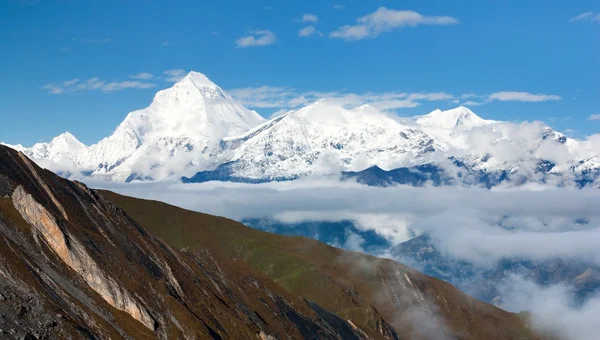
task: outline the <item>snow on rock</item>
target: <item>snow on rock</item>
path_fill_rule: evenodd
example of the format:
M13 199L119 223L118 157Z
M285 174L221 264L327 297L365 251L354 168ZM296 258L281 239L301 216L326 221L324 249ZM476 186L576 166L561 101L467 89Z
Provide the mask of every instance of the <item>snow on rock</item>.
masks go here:
M377 164L384 164L391 166L406 164L421 164L427 157L427 153L435 151L435 144L431 137L419 130L404 125L367 105L350 110L324 99L301 109L289 112L263 124L243 135L225 139L226 143L235 146L232 155L227 161L234 164L236 175L248 178L291 178L311 174L329 174L348 169L362 169Z

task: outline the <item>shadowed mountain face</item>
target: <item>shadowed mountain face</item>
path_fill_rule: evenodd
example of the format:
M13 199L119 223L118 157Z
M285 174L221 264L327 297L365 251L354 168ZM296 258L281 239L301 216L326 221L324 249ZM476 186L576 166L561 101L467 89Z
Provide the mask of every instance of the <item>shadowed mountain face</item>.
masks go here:
M185 338L240 339L302 339L330 339L397 338L396 332L381 318L372 317L373 327L364 331L340 316L288 292L261 273L241 261L223 258L215 247L178 250L152 235L119 207L83 184L66 180L38 167L23 155L0 145L0 338L85 339L181 339Z

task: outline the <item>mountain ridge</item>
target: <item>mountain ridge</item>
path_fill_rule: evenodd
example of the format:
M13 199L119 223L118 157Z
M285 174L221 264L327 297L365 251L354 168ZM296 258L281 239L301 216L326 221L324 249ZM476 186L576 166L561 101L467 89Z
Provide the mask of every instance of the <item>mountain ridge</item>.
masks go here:
M376 165L384 169L403 169L433 164L448 174L455 185L478 185L477 180L463 181L462 172L479 172L494 177L517 173L518 177L509 175L502 185L515 186L531 183L572 186L591 185L598 179L600 172L600 152L594 142L574 140L541 123L525 123L517 124L481 118L465 106L443 111L439 109L422 116L403 118L381 112L366 103L350 109L337 104L335 100L324 98L304 107L289 111L269 120L246 108L201 73L191 72L171 87L159 91L147 108L131 112L110 136L89 147L79 143L74 136L63 134L49 143L39 143L29 149L19 145L12 146L47 167L68 177L82 179L89 177L113 181L158 180L186 178L188 182L194 179L248 182L254 183L314 176L343 176L348 172L359 172ZM537 170L540 163L552 164L544 174ZM456 166L456 162L447 159L457 160L466 166Z

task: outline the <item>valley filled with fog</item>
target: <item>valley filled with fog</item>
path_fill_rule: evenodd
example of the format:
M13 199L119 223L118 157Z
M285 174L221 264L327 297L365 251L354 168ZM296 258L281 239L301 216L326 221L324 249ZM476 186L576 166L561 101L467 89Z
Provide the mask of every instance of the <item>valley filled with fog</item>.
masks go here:
M597 207L600 197L598 190L555 188L486 189L447 187L371 187L349 182L322 180L300 180L291 182L248 184L213 182L198 184L184 184L171 182L122 184L101 182L91 184L131 196L164 201L188 209L227 217L264 230L290 235L299 235L319 239L334 246L397 259L431 275L426 268L394 255L395 247L423 235L429 235L433 247L445 258L467 266L470 272L465 276L456 273L444 278L476 297L481 287L469 286L468 276L490 272L498 274L495 268L509 260L519 264L519 268L503 268L501 277L490 277L492 287L486 287L498 295L489 298L490 302L513 312L529 311L536 327L577 339L596 330L594 320L600 308L600 297L597 292L600 272L600 211ZM545 272L542 278L538 274L541 266ZM582 272L569 273L575 267ZM416 252L429 250L416 248Z

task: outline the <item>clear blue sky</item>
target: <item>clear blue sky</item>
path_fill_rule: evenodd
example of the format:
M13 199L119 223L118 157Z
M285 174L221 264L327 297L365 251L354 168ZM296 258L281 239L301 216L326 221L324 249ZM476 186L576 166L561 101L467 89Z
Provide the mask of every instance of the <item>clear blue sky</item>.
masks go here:
M285 88L297 95L313 91L365 94L396 93L443 93L452 95L455 99L418 101L418 107L395 109L399 115L412 115L426 113L436 108L446 109L470 101L484 104L470 107L483 118L510 120L542 120L559 130L582 136L599 132L600 120L589 120L591 115L600 113L600 5L597 1L550 1L534 0L480 1L414 0L392 1L260 1L238 0L234 1L20 0L0 0L0 141L30 145L69 130L85 143L90 144L111 133L128 112L148 105L156 91L170 85L163 72L172 69L194 70L204 73L225 90L266 86L275 89ZM255 110L266 116L279 108L262 102ZM144 80L130 77L141 73L150 73ZM303 32L311 36L300 37L299 30L311 26ZM522 94L492 94L511 91ZM276 102L275 98L265 98L265 102ZM376 12L383 5L387 10Z

